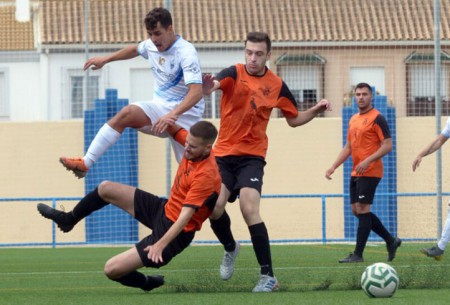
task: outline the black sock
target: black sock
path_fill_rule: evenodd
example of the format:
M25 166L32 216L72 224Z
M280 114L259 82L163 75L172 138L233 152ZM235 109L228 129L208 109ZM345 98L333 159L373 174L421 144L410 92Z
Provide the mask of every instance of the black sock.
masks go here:
M387 244L391 244L394 240L393 236L389 233L380 220L374 213L369 213L371 216L372 226L372 230L384 240Z
M111 279L114 281L121 283L122 285L132 287L139 288L143 289L147 283L147 279L145 275L144 274L137 271L134 271L130 273L117 279Z
M98 193L98 188L97 188L91 192L84 197L74 208L72 211L72 214L77 222L86 217L95 211L99 210L100 209L109 204L109 203L103 200Z
M258 262L261 267L261 274L268 275L274 277L273 272L271 254L270 247L269 238L266 226L263 221L262 223L256 224L248 227L249 229L254 250Z
M222 245L224 246L225 251L230 252L234 251L236 244L235 240L231 231L231 221L229 216L225 210L222 216L216 220L210 220L210 224L213 231Z
M357 234L357 238L356 245L354 253L357 255L362 257L362 255L364 251L365 246L369 237L370 232L372 228L372 223L370 213L365 213L367 214L362 214L358 215L359 222L358 227Z

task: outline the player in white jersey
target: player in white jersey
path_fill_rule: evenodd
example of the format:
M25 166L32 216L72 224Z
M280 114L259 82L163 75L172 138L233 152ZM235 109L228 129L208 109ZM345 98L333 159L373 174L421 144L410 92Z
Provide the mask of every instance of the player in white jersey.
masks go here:
M445 248L450 240L450 201L448 204L448 212L446 221L443 229L441 235L440 239L436 245L430 248L424 248L419 250L424 254L437 260L441 260L443 256ZM433 153L442 147L450 137L450 118L448 118L445 126L440 135L438 135L436 139L426 146L426 148L420 152L413 162L412 166L412 170L415 171L419 166L421 162L423 157Z
M143 132L162 137L167 137L166 128L175 123L188 130L195 123L201 119L204 111L204 102L202 98L202 76L198 56L193 45L174 33L171 14L164 8L155 8L146 15L144 22L150 38L138 44L131 45L109 55L100 57L94 57L85 62L84 69L99 69L109 62L134 58L140 55L149 61L155 81L154 92L154 97L152 101L138 102L126 106L100 128L83 158L73 158L61 157L60 161L66 169L71 171L79 178L83 178L87 173L89 169L111 146L115 144L126 127L136 128ZM185 149L171 138L174 151L179 163Z

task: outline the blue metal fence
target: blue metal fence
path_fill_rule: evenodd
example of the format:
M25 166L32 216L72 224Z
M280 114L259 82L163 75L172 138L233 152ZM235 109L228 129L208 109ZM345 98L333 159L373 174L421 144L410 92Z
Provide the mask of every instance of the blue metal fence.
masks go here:
M349 242L354 242L356 238L347 235L343 238L327 238L327 232L326 212L327 210L327 199L332 198L344 198L344 194L271 194L267 195L263 195L262 198L272 199L295 198L321 198L321 236L316 238L300 239L283 239L271 240L271 243L300 243L311 242L316 243ZM34 243L0 243L0 247L17 247L40 246L50 246L52 247L74 245L87 245L112 244L111 241L95 240L86 239L86 242L58 242L56 238L56 226L52 222L52 241L45 243L36 242ZM41 201L48 202L52 202L52 206L55 208L57 202L72 201L78 201L82 199L78 197L28 197L24 198L0 198L0 202L23 202L30 201L37 202ZM434 197L437 193L381 193L376 196L411 197ZM138 234L128 235L130 239L121 239L113 242L118 245L123 244L132 244L138 241ZM437 238L417 238L413 237L407 238L401 237L405 241L435 241ZM197 240L193 243L200 244L217 244L219 241L207 241ZM133 227L137 226L137 222L133 218L129 225ZM109 220L105 219L101 222L97 222L97 225L102 225ZM242 243L251 243L251 240L243 240ZM450 193L443 193L442 196L450 196ZM119 213L130 216L119 209ZM377 239L371 237L370 241L377 241ZM344 205L349 205L347 201ZM92 215L87 218L94 217ZM395 221L398 220L396 216Z

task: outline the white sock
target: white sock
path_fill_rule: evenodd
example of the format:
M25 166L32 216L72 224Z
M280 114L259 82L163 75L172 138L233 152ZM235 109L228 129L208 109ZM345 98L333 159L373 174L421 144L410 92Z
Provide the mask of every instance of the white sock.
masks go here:
M86 154L83 159L85 162L86 167L90 168L93 164L95 162L112 146L116 143L119 138L120 138L121 134L111 127L106 123L100 128L90 145Z
M445 249L447 245L450 240L450 205L446 221L443 229L441 235L441 237L438 243L438 247L442 250L446 250Z

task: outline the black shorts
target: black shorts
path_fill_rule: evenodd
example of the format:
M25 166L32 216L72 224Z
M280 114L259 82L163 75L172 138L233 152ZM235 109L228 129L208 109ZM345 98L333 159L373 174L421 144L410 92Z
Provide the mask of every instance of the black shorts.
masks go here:
M352 204L359 203L372 204L376 189L381 179L377 177L356 177L352 176L350 180L350 199Z
M136 247L144 266L158 268L165 265L171 261L171 259L188 247L194 237L195 232L181 232L162 252L163 262L158 264L148 259L148 252L144 251L147 246L155 244L169 229L174 223L166 217L164 207L167 200L136 188L134 199L135 217L138 221L152 230L152 234L147 236L137 243Z
M222 182L227 188L231 194L228 200L230 202L234 202L239 194L240 188L247 187L255 189L261 194L262 189L265 161L263 158L255 156L227 156L223 157L215 157L221 174Z

